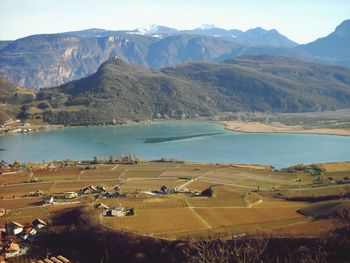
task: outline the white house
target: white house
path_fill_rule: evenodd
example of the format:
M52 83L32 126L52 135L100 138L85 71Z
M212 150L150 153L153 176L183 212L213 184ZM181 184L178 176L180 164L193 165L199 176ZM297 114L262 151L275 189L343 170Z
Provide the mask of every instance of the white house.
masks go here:
M47 226L47 223L40 219L35 219L32 223L33 227L38 228L36 229L40 229L43 228Z
M22 232L24 226L14 221L13 221L9 223L7 223L6 222L5 227L7 234L12 235L16 235Z

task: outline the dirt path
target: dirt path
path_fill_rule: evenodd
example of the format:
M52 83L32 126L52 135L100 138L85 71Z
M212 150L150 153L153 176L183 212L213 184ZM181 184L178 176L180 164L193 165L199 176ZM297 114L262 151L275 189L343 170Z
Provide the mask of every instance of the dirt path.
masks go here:
M194 207L193 207L189 204L187 200L185 200L185 202L188 208L192 210L193 214L197 216L207 227L209 229L213 228L212 227L202 216L195 211Z

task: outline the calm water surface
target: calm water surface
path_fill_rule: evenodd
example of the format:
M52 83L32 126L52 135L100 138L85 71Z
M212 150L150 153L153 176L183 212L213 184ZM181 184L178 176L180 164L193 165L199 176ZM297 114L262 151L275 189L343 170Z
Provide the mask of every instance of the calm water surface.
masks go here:
M155 124L122 126L69 128L55 131L5 136L0 136L0 158L9 161L17 160L24 161L60 160L65 158L78 159L91 159L95 156L109 156L113 154L117 157L124 153L132 153L149 160L166 157L194 161L245 163L270 164L279 168L298 163L306 163L340 161L350 160L350 137L325 135L278 134L274 133L243 133L227 131L220 125L205 123L173 122L164 122Z

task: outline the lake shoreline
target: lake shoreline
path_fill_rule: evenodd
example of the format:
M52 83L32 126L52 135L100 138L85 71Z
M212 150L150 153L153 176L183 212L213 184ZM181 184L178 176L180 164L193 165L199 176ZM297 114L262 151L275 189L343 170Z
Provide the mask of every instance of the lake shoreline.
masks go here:
M300 134L326 135L345 136L350 136L350 129L341 129L325 128L321 128L307 129L301 126L286 125L282 123L275 123L267 124L259 122L254 122L232 121L218 121L213 123L220 124L224 126L226 130L248 133L277 133Z
M200 123L207 123L223 125L225 130L237 132L248 133L277 133L300 134L326 135L343 136L350 136L350 129L326 128L315 128L309 129L299 125L286 125L282 123L270 123L268 124L260 122L252 121L216 121L201 119L195 119L177 120L172 120L143 121L138 122L134 121L127 121L126 123L98 125L79 125L75 126L69 125L67 126L63 125L51 124L46 123L42 125L34 125L29 128L36 128L28 132L21 132L1 131L0 136L4 136L20 134L43 132L48 132L56 130L71 128L96 127L124 126L139 125L147 125L159 123L170 122L177 122ZM21 128L25 128L22 124Z

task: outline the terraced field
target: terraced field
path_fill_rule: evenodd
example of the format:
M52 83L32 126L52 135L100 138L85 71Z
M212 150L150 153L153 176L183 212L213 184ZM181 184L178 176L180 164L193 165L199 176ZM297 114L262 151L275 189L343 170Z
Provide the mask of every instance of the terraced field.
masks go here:
M96 204L102 203L112 208L118 206L135 208L135 215L126 217L103 217L100 223L109 228L170 239L206 236L214 233L222 235L243 234L253 231L265 231L280 236L295 236L322 235L338 226L330 218L315 220L315 213L305 214L297 212L302 208L322 214L328 208L327 204L320 202L316 203L286 200L285 197L313 197L350 194L350 185L344 184L320 185L315 183L315 179L310 173L303 171L290 172L274 171L268 166L222 165L192 163L174 163L148 162L140 164L93 165L88 169L82 166L59 168L55 170L34 170L32 175L28 172L0 175L0 208L6 209L6 214L0 218L0 226L6 222L13 220L23 224L29 223L36 218L48 220L68 209L76 209L83 206L88 206L98 214L103 212L94 208ZM122 191L126 197L104 199L90 195L79 198L70 203L48 206L40 206L41 198L23 198L30 193L40 190L47 194L70 191L77 191L91 185L106 187L111 192L116 184L120 185ZM185 188L201 192L210 187L212 191L212 196L193 196L187 192L167 195L157 195L151 192L165 185L169 187ZM323 176L331 175L335 178L341 178L350 173L350 163L322 164L325 169ZM336 207L343 207L347 199L336 201ZM31 176L38 178L39 182L27 183Z
M0 217L0 224L3 225L7 222L15 221L23 225L31 225L31 222L37 218L39 218L43 220L48 221L50 217L50 213L47 207L27 207L25 208L8 210L8 211L5 216Z
M115 229L149 235L164 234L164 233L171 234L175 232L180 232L198 230L207 229L208 227L190 208L170 208L164 209L160 208L158 209L141 209L134 216L117 218L103 218L102 222L107 226Z
M26 198L14 199L0 200L0 207L7 210L22 208L34 206L38 206L41 203L42 199L43 198L34 197L36 198Z

